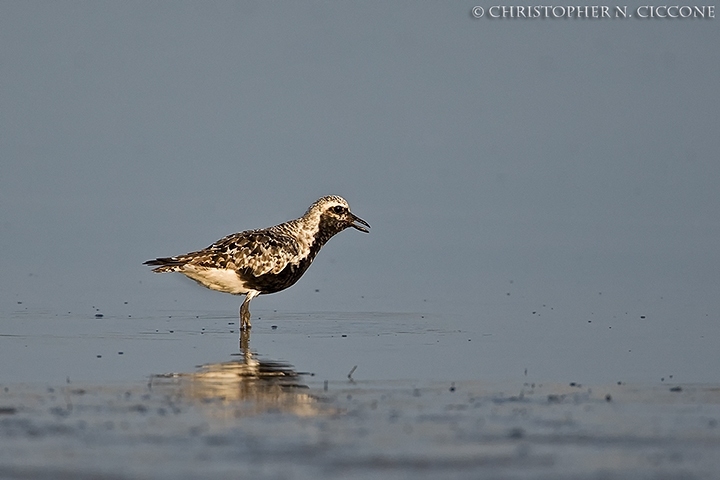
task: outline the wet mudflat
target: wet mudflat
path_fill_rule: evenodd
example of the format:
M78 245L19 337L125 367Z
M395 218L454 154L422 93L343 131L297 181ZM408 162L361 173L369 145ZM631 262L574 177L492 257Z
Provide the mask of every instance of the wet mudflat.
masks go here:
M645 386L489 385L479 382L419 385L413 382L361 382L330 386L296 377L287 370L275 370L276 378L235 372L226 364L223 372L204 370L188 375L155 377L145 385L77 386L46 387L17 385L3 387L0 421L0 475L4 478L353 478L477 478L478 474L492 478L714 478L720 466L717 452L720 447L720 389L703 386L684 386L681 391Z
M436 328L438 319L410 319L410 315L375 314L359 324L339 314L313 315L290 322L280 315L269 315L241 345L232 346L238 334L231 318L197 318L189 314L148 318L136 323L125 319L23 318L22 322L36 322L43 334L26 335L7 320L2 341L3 379L0 389L0 478L439 478L715 478L720 468L720 386L706 383L670 383L669 377L652 381L543 382L524 372L492 372L476 357L458 365L455 379L437 374L456 359L432 338L465 349L469 332ZM388 361L416 363L404 379L394 376L399 370ZM41 351L57 361L43 364L29 360ZM371 357L386 364L383 376ZM366 358L355 356L358 351L366 351ZM425 357L407 354L419 350Z

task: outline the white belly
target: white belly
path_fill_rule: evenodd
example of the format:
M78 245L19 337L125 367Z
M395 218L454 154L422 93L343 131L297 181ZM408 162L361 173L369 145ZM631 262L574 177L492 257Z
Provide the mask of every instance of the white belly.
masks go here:
M234 294L247 294L251 289L246 287L235 271L231 270L211 268L198 268L191 265L185 265L180 272L204 286L217 291Z

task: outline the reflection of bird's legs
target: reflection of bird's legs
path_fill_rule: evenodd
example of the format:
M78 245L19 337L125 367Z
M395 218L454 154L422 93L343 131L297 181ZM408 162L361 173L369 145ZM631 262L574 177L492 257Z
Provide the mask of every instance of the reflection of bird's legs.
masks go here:
M240 337L239 341L240 345L240 352L243 356L245 363L248 364L252 357L249 347L249 340L250 334L249 330L244 330L240 332Z
M239 312L239 328L241 332L251 329L250 317L251 317L249 309L250 301L261 293L255 290L250 290L246 295L245 299L241 305Z

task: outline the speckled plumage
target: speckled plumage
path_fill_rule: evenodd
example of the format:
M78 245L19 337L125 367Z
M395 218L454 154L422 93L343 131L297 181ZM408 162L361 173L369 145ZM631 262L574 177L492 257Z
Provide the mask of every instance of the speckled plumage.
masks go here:
M291 286L303 275L323 245L334 235L350 226L368 234L369 225L363 220L351 213L347 202L340 196L325 196L313 203L302 217L264 229L249 230L229 235L201 250L172 257L158 258L143 263L155 267L153 273L179 272L210 289L238 295L245 294L246 298L240 308L240 330L250 329L249 302L258 295L278 292Z

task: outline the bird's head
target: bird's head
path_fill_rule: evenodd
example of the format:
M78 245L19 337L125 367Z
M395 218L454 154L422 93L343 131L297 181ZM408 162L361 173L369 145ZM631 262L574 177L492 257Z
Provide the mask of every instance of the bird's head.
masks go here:
M331 236L347 228L351 227L365 233L369 233L370 225L365 221L352 213L346 200L339 196L333 196L321 197L311 206L306 215L318 216L318 223L320 230L327 233Z

